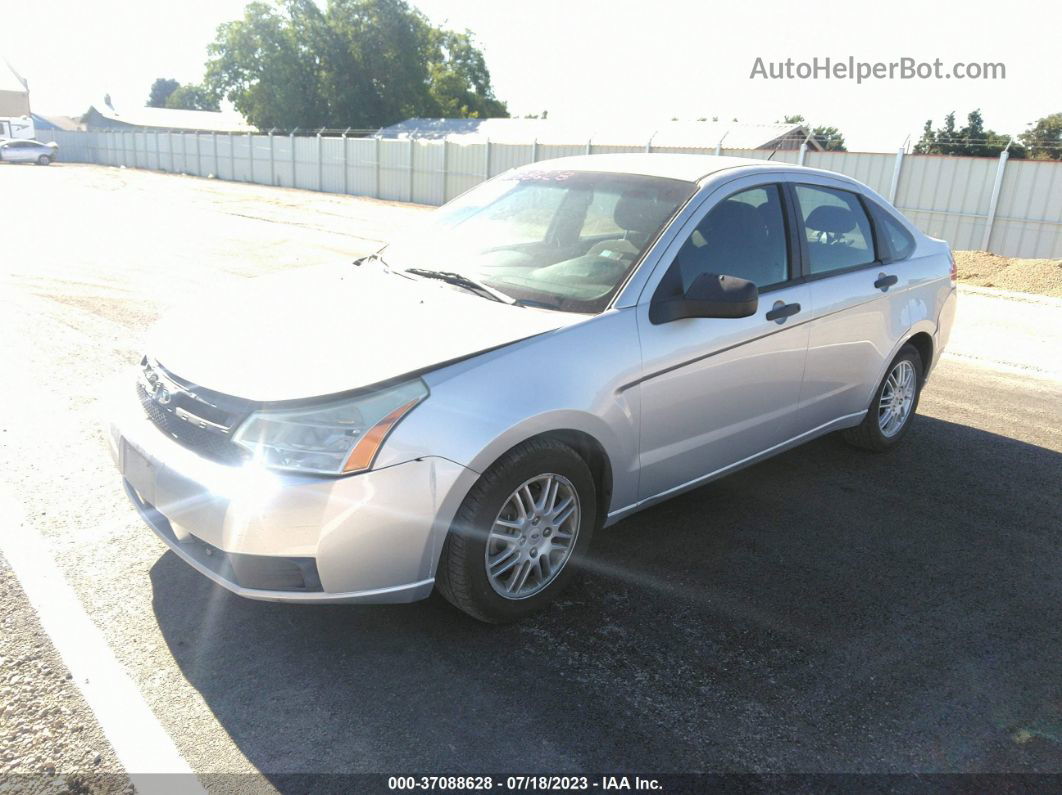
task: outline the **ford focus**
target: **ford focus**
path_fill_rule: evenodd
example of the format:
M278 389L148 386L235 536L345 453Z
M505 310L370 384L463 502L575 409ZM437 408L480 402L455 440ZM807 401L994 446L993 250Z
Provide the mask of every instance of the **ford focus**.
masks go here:
M512 621L548 605L576 573L594 534L642 509L833 431L870 452L890 450L910 431L923 387L947 342L956 304L954 263L947 244L923 235L875 191L842 175L772 162L692 155L632 154L587 156L535 163L495 177L429 215L428 221L357 263L295 270L255 280L164 319L153 332L136 376L113 409L108 438L129 498L152 529L179 557L216 583L246 598L305 603L396 603L422 599L436 589L455 606L486 622Z

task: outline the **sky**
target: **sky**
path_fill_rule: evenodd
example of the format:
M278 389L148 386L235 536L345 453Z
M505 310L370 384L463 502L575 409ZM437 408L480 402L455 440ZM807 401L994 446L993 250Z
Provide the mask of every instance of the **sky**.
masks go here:
M771 0L720 3L709 0L598 0L413 0L434 22L473 31L485 52L497 96L506 101L513 116L548 110L551 119L603 127L614 121L660 123L704 117L768 123L799 113L813 124L839 127L851 150L894 151L909 137L916 141L927 118L937 124L953 109L962 123L970 110L981 108L987 127L1017 135L1039 117L1062 110L1062 57L1058 31L1062 29L1062 2L1005 4L996 0L856 2L832 4ZM117 109L144 104L153 79L163 76L194 83L201 79L207 49L218 24L241 16L246 0L48 0L48 24L41 24L39 3L14 3L5 8L0 51L29 81L34 112L77 116L109 92ZM1004 63L1006 79L985 80L936 78L925 80L751 79L756 62L849 60L866 62L941 61L945 73L956 63Z

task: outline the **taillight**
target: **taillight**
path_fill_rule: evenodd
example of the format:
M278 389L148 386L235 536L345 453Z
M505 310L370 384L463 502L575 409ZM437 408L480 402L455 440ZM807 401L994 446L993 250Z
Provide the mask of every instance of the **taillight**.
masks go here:
M949 247L948 251L948 255L950 263L950 279L953 284L957 282L957 264L953 253Z

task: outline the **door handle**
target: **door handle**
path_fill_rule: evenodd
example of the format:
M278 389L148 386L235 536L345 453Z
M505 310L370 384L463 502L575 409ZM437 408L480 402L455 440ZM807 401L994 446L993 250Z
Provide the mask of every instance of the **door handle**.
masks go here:
M884 291L898 282L898 277L895 275L887 275L883 273L880 273L877 279L874 283L874 287Z
M770 321L784 321L785 318L797 314L801 309L800 303L791 303L787 304L778 300L766 314L766 319Z

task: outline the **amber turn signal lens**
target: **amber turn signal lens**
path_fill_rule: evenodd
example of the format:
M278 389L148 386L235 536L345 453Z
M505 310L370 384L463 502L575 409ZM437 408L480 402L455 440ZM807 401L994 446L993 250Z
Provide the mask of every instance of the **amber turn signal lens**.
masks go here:
M359 472L367 469L371 466L376 454L389 433L401 418L419 403L420 398L409 402L393 411L366 432L354 447L343 468L343 473Z

